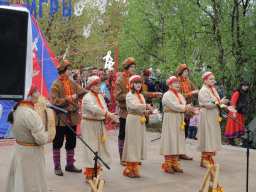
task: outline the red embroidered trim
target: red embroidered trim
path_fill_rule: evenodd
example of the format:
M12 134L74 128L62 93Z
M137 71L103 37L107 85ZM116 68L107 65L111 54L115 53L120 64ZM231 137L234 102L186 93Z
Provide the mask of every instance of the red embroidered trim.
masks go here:
M145 104L144 103L141 97L139 92L137 91L135 91L135 93L139 100L141 104Z
M90 90L91 94L95 97L98 104L100 108L104 110L104 108L102 104L98 95L98 93L97 93L92 90Z
M182 106L183 103L180 98L177 92L177 91L174 90L170 88L169 91L173 93L174 93L177 98L179 102L179 104L181 104Z
M131 90L129 81L130 75L127 70L124 70L123 74L126 78L126 83L127 83L126 87L128 90L129 92Z
M34 104L30 102L25 101L21 101L19 104L20 106L24 106L32 108L34 111Z
M72 89L71 82L69 78L59 75L58 79L59 78L62 82L64 87L64 92L65 94L68 98L70 102L73 102L72 94L73 96L74 92Z
M212 88L213 87L205 84L203 85L205 86L210 89L210 90L213 95L217 100L220 105L221 103L220 98L215 94Z

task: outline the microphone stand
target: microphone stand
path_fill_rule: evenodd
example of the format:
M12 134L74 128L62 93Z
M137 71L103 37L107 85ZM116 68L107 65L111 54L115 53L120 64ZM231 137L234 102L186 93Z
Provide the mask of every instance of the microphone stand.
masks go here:
M54 109L55 113L60 120L65 123L66 127L67 125L71 131L84 143L95 156L93 160L94 160L94 166L95 178L97 178L97 161L100 160L108 170L109 169L111 168L102 160L100 156L99 157L97 150L95 153L93 150L80 136L75 132L77 131L74 131L68 123L60 116L60 112L56 110L55 111Z
M246 129L247 137L247 153L246 151L247 157L247 162L246 177L246 192L248 192L248 188L249 174L249 146L251 142L249 140L249 133L252 132L255 136L256 134L256 133L250 129L249 128L248 124L247 126L246 126L242 124L238 121L225 112L223 111L225 110L221 110L220 106L219 108L221 113L224 114L233 120L240 125Z

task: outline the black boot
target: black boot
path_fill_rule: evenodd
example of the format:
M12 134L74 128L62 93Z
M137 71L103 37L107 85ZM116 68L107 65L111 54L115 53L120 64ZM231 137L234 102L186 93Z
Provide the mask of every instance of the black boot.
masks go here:
M81 173L82 171L82 169L78 169L73 165L69 166L67 166L65 167L65 171L72 172Z
M55 170L55 174L59 176L63 176L63 172L62 172L61 168L57 167L55 167L54 172Z

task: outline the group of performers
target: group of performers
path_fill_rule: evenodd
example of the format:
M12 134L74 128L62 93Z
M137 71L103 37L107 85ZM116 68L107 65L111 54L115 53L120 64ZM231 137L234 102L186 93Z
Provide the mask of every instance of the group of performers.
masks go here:
M91 90L87 91L74 81L69 79L72 71L72 66L67 60L63 60L57 68L59 75L58 79L53 83L50 92L50 99L53 105L68 111L67 115L61 114L62 118L76 131L76 126L80 124L78 98L82 99L82 111L81 129L82 137L86 142L107 164L111 164L111 158L108 137L105 126L105 120L109 118L116 122L120 122L120 128L118 138L118 147L121 165L126 166L122 174L134 179L140 177L139 167L140 161L147 159L145 117L157 112L151 105L146 103L145 98L163 97L162 102L164 114L160 146L160 154L164 156L163 170L168 173L183 172L178 162L178 158L193 160L186 155L186 144L185 137L189 119L194 114L199 114L198 143L198 149L202 154L200 166L205 167L205 160L210 164L214 164L213 156L221 149L221 136L219 110L217 106L210 101L213 100L232 113L236 113L235 108L226 106L228 99L220 99L217 92L213 87L216 77L210 72L203 73L202 78L204 84L200 90L188 79L189 68L184 64L179 65L177 69L178 77L172 76L165 81L169 89L166 93L143 91L141 77L134 74L136 65L134 58L129 57L122 63L124 70L115 83L115 98L119 107L119 112L118 116L108 111L107 105L101 93L101 79L95 75L88 78L87 84ZM50 141L49 137L39 116L33 109L34 105L38 100L39 95L37 88L33 85L27 99L17 103L9 115L8 120L11 124L16 141L11 159L6 190L7 192L14 191L24 192L37 191L47 191L43 145ZM56 116L56 135L53 141L53 158L55 175L63 176L60 157L65 135L66 162L65 171L80 173L83 171L74 166L75 159L76 135L61 121ZM83 145L83 159L85 179L86 184L94 177L94 155L87 147ZM193 107L192 100L198 95L200 108ZM97 176L102 169L102 164L98 161Z

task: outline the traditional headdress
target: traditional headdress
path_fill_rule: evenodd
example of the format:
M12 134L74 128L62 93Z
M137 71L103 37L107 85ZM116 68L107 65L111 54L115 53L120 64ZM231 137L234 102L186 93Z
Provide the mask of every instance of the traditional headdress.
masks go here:
M137 75L134 75L129 78L130 85L136 80L141 79L141 77Z
M188 68L186 64L180 64L177 68L176 73L177 71L178 76L180 76L186 68L187 70Z
M202 76L203 81L208 80L206 79L210 76L214 74L211 72L205 72Z
M36 86L35 84L32 84L29 92L28 97L31 95L34 90L35 90Z
M64 58L59 65L57 67L58 72L62 72L68 65L72 66L71 65L68 60L64 60Z
M128 57L122 64L124 68L127 68L131 65L135 65L135 63L134 58L130 57Z
M169 77L166 81L166 85L169 87L175 80L179 80L175 77L177 76L173 76Z
M94 86L97 82L101 81L101 80L98 76L94 75L96 76L92 76L88 78L87 84L88 84L90 88Z

